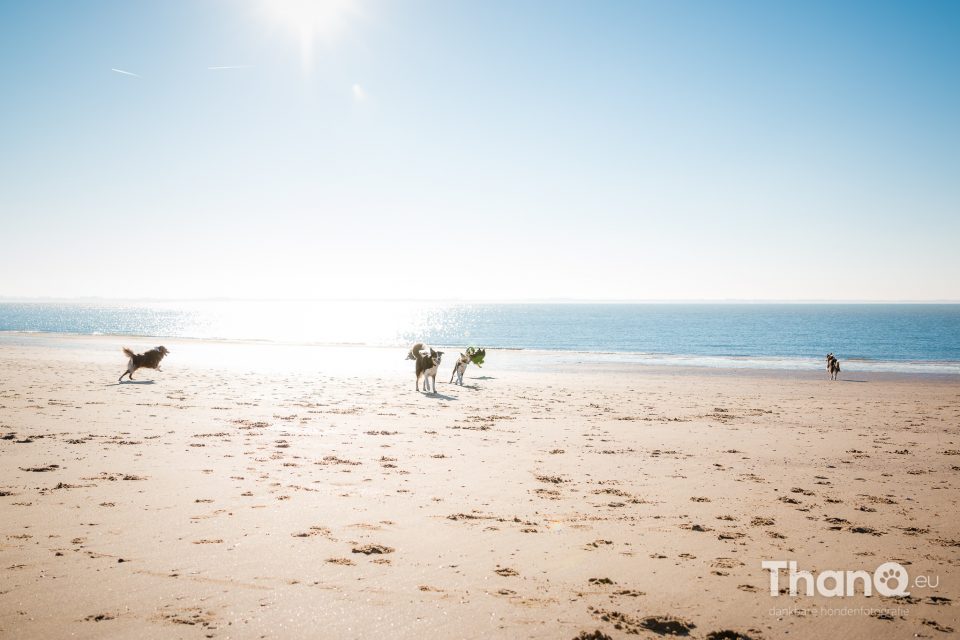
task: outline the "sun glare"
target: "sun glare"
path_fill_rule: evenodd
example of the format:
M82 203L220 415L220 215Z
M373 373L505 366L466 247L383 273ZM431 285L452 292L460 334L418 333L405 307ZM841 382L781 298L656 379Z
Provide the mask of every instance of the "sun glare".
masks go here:
M298 38L300 43L301 61L304 69L309 69L312 63L315 44L332 45L342 36L350 20L359 13L357 0L262 0L261 7L264 14L271 23Z

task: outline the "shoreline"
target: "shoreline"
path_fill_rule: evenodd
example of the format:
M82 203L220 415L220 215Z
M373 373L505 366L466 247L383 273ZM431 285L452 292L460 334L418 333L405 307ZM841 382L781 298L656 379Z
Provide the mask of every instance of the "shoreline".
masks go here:
M824 367L814 360L788 356L706 356L629 352L497 347L487 347L488 352L507 357L508 363L520 358L527 360L526 367L536 371L553 367L628 370L689 371L721 375L766 375L780 377L817 377ZM0 331L0 346L57 346L64 347L75 341L77 348L107 343L128 345L140 341L165 341L169 344L183 343L188 345L258 347L282 350L298 348L312 350L348 350L382 352L402 351L408 347L354 343L329 343L270 340L266 339L208 338L122 334L90 334L32 331ZM960 380L960 362L944 361L882 361L859 359L842 359L844 367L840 381L856 379L905 379ZM437 345L446 355L445 362L452 362L451 357L464 346Z

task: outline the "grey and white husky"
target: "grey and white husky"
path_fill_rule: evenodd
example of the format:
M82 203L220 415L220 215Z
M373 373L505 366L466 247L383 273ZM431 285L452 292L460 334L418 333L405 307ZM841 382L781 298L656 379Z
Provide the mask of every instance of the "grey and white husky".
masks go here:
M461 353L456 363L452 372L450 382L453 383L456 377L456 384L462 386L463 384L463 376L467 367L472 360L466 354Z

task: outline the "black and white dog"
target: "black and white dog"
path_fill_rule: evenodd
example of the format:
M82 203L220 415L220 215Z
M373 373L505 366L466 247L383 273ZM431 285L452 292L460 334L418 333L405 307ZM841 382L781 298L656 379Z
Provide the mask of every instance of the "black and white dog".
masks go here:
M416 343L411 349L407 356L407 359L415 360L415 370L416 378L415 387L417 391L420 391L420 383L421 375L423 378L423 391L426 393L436 393L436 376L443 352L437 351L420 343Z
M826 368L831 380L837 380L840 372L840 365L839 361L832 352L826 355Z

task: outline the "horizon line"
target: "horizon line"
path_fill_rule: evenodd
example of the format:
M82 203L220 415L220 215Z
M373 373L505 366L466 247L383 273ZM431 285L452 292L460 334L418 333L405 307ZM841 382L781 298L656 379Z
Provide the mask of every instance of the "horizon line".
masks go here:
M960 304L960 299L865 299L795 298L679 298L675 299L655 298L569 298L559 297L537 298L482 298L476 299L454 298L384 298L380 297L358 298L326 297L308 298L249 298L210 296L175 298L153 297L58 296L0 296L0 303L22 302L26 303L47 302L75 303L84 302L170 303L175 302L383 302L438 303L503 304L543 304L547 303L562 304Z

